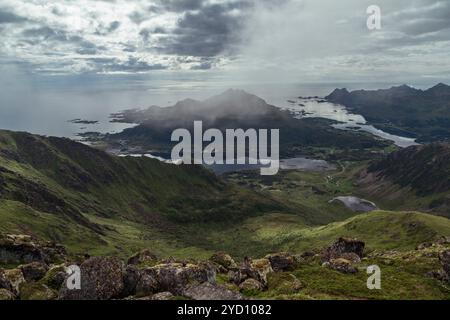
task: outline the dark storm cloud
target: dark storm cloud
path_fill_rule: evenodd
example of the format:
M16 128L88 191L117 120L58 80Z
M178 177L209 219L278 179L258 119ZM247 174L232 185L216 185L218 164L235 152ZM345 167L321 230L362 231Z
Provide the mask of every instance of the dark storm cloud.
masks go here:
M173 33L167 37L161 40L159 50L164 53L178 55L205 57L210 57L218 55L224 52L238 42L238 30L242 27L246 12L250 5L249 1L239 1L230 3L203 5L197 11L187 12L180 18Z
M17 15L13 13L0 9L0 24L13 23L18 23L26 21L27 19L23 17Z

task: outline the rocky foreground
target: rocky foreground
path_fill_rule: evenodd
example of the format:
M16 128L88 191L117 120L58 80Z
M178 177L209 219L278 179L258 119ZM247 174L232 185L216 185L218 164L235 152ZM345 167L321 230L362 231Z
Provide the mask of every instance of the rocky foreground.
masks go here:
M121 299L159 300L182 299L205 300L238 300L247 299L269 289L269 278L276 274L282 274L283 284L291 293L301 292L304 287L303 281L290 272L302 267L303 263L316 263L324 268L351 275L362 271L361 263L367 258L365 251L365 243L357 239L341 238L322 250L294 255L287 253L270 254L261 259L246 258L238 264L229 254L221 252L215 254L207 261L179 260L172 258L160 260L149 250L144 250L130 257L126 262L116 257L104 257L74 256L68 254L63 246L49 242L43 242L26 235L2 235L0 239L0 265L6 267L0 270L0 300L98 300ZM428 271L427 276L438 279L444 284L450 284L450 239L446 236L433 243L424 243L415 250L423 256L437 256L442 269ZM79 265L81 273L81 289L69 289L67 284L70 280L69 266ZM382 257L389 265L389 259L409 259L408 253L391 252L371 252L371 256Z

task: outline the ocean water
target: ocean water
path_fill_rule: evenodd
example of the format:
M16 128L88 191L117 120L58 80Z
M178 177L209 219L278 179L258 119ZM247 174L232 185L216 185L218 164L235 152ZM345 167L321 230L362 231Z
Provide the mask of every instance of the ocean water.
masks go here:
M346 87L350 89L388 87L392 84L348 84L338 83L316 84L294 83L262 83L252 84L223 80L219 78L207 78L197 75L166 74L157 76L147 75L121 75L45 76L37 76L30 74L23 74L12 77L0 77L0 129L5 129L78 139L77 134L83 132L119 132L133 124L110 123L109 114L127 109L144 108L154 105L165 107L187 98L205 99L231 88L242 89L259 96L269 103L282 108L293 108L289 100L298 101L298 96L325 96L338 87ZM316 103L309 105L310 116L330 118L330 107ZM340 109L338 113L333 112L333 117L340 116L344 126L354 121L359 123L366 121L355 115L349 115ZM71 123L72 119L99 121L95 124ZM365 128L382 137L383 133L375 132L375 128Z

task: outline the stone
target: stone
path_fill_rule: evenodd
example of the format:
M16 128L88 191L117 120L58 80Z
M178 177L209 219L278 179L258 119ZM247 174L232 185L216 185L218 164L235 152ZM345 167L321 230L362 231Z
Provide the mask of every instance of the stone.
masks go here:
M272 268L274 272L280 272L291 271L295 270L295 268L297 264L295 257L287 253L277 253L275 254L267 255L265 258L269 260Z
M25 282L25 279L21 270L17 268L16 269L12 269L6 270L4 272L5 277L10 283L12 288L12 292L17 295L19 295L20 291L20 285Z
M139 275L136 282L135 289L135 294L139 296L148 296L158 292L160 287L158 279L158 274L156 270L152 268L147 268L139 271ZM131 277L135 277L137 275L127 274ZM130 286L130 283L126 283L127 286ZM130 280L134 282L134 279ZM127 270L130 272L130 269Z
M342 258L337 258L339 259L331 259L328 264L327 266L332 269L338 271L342 273L351 274L357 273L358 269L354 267L350 261Z
M124 277L124 264L120 259L113 257L94 257L83 262L80 268L81 272L81 290L71 290L64 286L63 285L59 293L59 299L64 300L107 300L119 297L123 291L124 285L123 279Z
M53 300L57 298L57 294L47 286L43 284L35 282L30 282L26 283L22 283L20 287L20 300Z
M4 289L10 291L14 291L13 287L11 283L7 277L6 278L5 271L2 269L0 269L0 289Z
M44 253L36 245L29 236L23 235L8 235L0 237L0 264L13 264L30 263L34 261L44 262Z
M328 261L332 259L336 259L342 257L343 254L349 253L353 253L359 256L360 259L363 258L365 243L357 239L350 238L346 238L342 237L336 241L324 251L322 255L323 257L323 261Z
M2 288L0 288L0 301L8 301L15 300L16 298L16 296L10 291L6 289Z
M221 266L226 270L228 270L231 268L237 268L237 264L236 263L231 256L223 252L217 252L211 256L210 261L211 261Z
M132 265L149 264L155 264L157 261L157 257L147 249L145 249L135 254L128 259L128 265Z
M136 294L136 290L137 286L142 274L141 272L136 266L132 265L128 265L125 270L124 275L124 286L123 291L121 295L122 297L126 297L131 296Z
M55 265L50 268L42 279L41 282L46 285L50 288L55 290L59 290L63 284L67 276L66 269L64 265Z
M34 262L24 265L22 265L19 267L23 274L26 281L37 281L43 278L46 274L48 270L48 266L45 263L41 262Z
M258 281L254 279L250 278L248 279L247 279L239 285L239 289L243 292L253 292L262 291L264 288L264 286Z
M446 273L449 278L450 276L450 250L446 250L440 253L439 254L439 260L445 273Z
M236 292L230 290L222 285L214 284L207 282L203 283L189 286L183 291L182 295L188 298L195 300L243 300L242 295Z
M167 291L172 293L175 295L181 295L188 284L201 284L207 282L214 283L216 275L215 269L212 265L206 264L184 264L174 263L172 264L159 265L152 268L156 275L159 286L159 291Z
M253 260L249 258L246 258L243 264L236 270L230 270L228 275L231 282L236 283L234 284L239 285L247 279L249 278L254 279L261 283L265 288L267 285L267 275L273 271L270 261L266 258L262 259Z

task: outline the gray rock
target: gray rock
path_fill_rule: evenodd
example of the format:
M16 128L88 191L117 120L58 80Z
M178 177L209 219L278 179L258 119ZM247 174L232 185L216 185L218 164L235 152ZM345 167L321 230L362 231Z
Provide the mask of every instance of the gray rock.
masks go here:
M71 290L63 285L59 294L59 299L64 300L106 300L118 297L123 292L124 284L124 265L122 261L117 258L109 257L97 257L86 260L81 266L81 290Z

